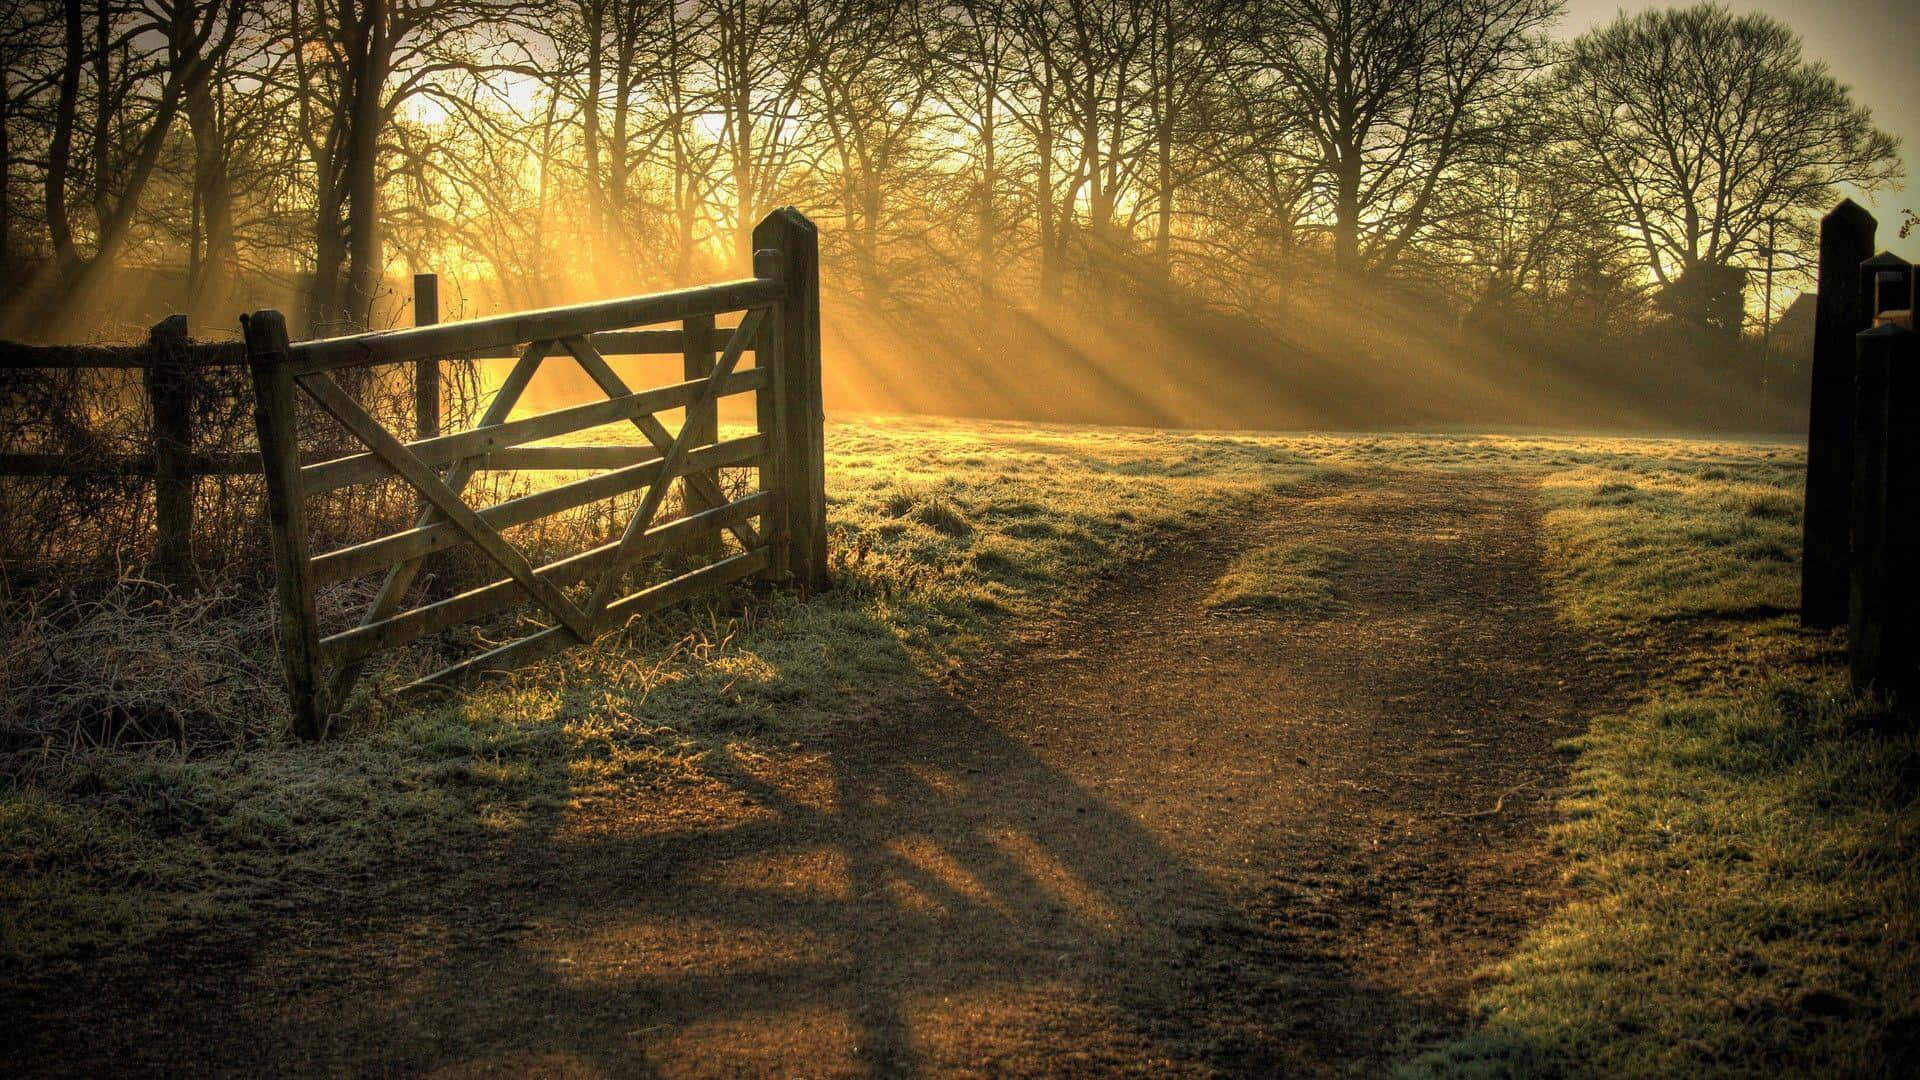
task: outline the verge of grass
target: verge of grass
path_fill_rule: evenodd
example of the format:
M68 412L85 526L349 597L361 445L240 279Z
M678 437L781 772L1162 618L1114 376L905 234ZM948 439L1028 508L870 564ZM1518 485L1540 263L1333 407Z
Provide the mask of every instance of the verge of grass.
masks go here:
M1205 600L1208 608L1217 612L1323 616L1337 609L1337 598L1330 576L1345 560L1341 553L1326 545L1302 541L1258 547L1235 557Z
M1666 667L1644 703L1623 715L1600 717L1566 748L1578 757L1554 840L1567 856L1580 899L1549 919L1494 971L1472 1004L1480 1021L1471 1035L1406 1067L1409 1075L1904 1075L1920 1069L1920 748L1910 726L1898 730L1873 704L1848 692L1828 635L1802 632L1779 613L1797 598L1799 463L1746 457L1710 462L1647 458L1571 465L1546 477L1549 570L1559 607L1568 621L1620 637L1694 642L1659 658Z

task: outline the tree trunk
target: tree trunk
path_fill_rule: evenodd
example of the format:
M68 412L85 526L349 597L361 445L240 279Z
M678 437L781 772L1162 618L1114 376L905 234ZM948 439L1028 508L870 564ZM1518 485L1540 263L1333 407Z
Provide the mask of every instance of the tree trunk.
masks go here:
M355 61L359 69L355 78L355 94L352 100L346 180L348 206L346 318L359 328L367 325L378 289L381 261L378 227L377 165L388 40L387 0L368 0L361 31L362 43Z
M1349 277L1360 271L1359 236L1361 165L1358 148L1342 148L1337 164L1334 239L1334 261L1336 270Z
M0 50L0 301L12 291L14 278L11 257L11 230L12 218L10 176L12 162L8 123L11 112L11 100L7 74L11 60L10 54Z
M235 258L231 180L211 81L199 85L188 95L187 116L195 154L193 198L198 221L199 242L194 245L189 282L189 311L211 315L225 304L231 282L229 272Z
M991 307L996 297L995 278L997 260L997 213L994 197L998 181L997 152L997 137L994 108L995 100L993 90L989 87L984 99L981 128L982 174L977 239L977 254L982 305Z
M601 135L599 109L604 80L604 6L596 1L582 4L583 30L586 39L587 87L582 109L585 189L589 226L587 233L588 262L597 291L605 292L603 234L606 222L606 205L602 189L601 159Z
M81 66L84 61L81 0L67 0L64 6L65 54L60 76L54 125L48 152L48 164L44 179L45 210L56 269L63 274L75 267L79 261L73 238L67 203L67 183L72 164L72 137L76 118Z

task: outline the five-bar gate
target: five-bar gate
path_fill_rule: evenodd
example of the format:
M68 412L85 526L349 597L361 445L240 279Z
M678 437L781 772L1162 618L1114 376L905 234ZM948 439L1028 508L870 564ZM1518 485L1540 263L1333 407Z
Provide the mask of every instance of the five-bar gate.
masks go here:
M282 315L262 310L244 321L278 582L280 648L299 735L319 739L370 655L529 603L544 613L550 625L420 678L407 688L446 683L517 667L711 588L754 576L818 588L825 576L824 457L820 375L817 236L811 223L790 208L772 214L755 229L755 277L666 293L408 329L289 344ZM519 355L484 415L472 429L404 442L369 414L333 377L343 369L494 352L513 346ZM422 508L410 528L332 551L312 553L304 508L308 496L395 477L419 493ZM618 540L536 566L502 530L630 492L644 492ZM509 419L535 371L550 357L577 363L607 397L603 401ZM476 548L499 575L486 585L440 599L408 598L423 557L457 545ZM475 472L487 469L590 470L586 477L479 508L462 496ZM314 604L317 587L377 573L382 583L355 626L321 637ZM303 466L295 417L302 396L335 419L364 450ZM680 352L685 358L685 382L634 391L605 359L606 355ZM703 566L628 593L623 585L640 560L670 548L700 554ZM716 402L726 395L755 393L757 432L719 440ZM524 445L607 424L630 424L645 441L631 446ZM717 469L758 467L759 490L731 499L717 481ZM683 483L682 513L662 521L664 497L676 479ZM678 433L668 429L657 413L685 410ZM732 329L716 328L716 315L742 313ZM718 544L723 530L739 543L731 555ZM629 330L676 320L679 330Z

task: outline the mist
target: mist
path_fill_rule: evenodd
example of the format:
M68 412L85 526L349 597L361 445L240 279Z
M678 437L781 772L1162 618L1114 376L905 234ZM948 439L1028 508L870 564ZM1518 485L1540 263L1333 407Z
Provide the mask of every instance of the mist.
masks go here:
M1807 357L1793 300L1809 288L1814 223L1841 193L1886 189L1902 176L1897 145L1777 20L1704 7L1627 16L1564 43L1556 0L1358 5L1292 0L1225 6L1165 0L877 5L854 0L702 0L645 5L445 0L411 6L173 3L134 7L11 3L2 13L0 334L32 341L137 341L160 316L184 310L198 338L233 337L239 311L276 306L308 337L411 324L409 276L438 274L444 320L565 304L747 275L753 223L775 206L796 205L822 230L826 398L829 410L1192 428L1492 427L1793 430L1804 412ZM1635 57L1658 46L1691 62L1678 134L1641 131L1630 104ZM1765 155L1727 151L1729 124L1773 134L1816 120L1820 138L1768 142ZM587 382L552 364L524 405L548 408L590 392ZM1649 146L1671 140L1692 187L1664 182ZM635 376L671 377L669 361L623 360Z

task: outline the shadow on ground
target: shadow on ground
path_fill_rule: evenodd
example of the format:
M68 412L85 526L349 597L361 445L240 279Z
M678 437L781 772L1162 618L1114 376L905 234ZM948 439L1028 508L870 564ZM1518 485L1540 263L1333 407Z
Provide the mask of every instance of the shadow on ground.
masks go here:
M14 1031L18 1065L31 1072L433 1073L521 1075L1043 1073L1326 1073L1379 1068L1455 1033L1470 972L1511 945L1560 896L1541 833L1564 768L1551 743L1585 718L1593 687L1538 588L1538 512L1529 483L1502 477L1386 478L1374 493L1327 490L1279 500L1242 529L1189 538L1133 579L1114 583L1072 626L951 688L924 681L816 743L778 754L715 753L697 778L534 821L491 842L335 890L330 908L177 942L125 967L34 987ZM1206 586L1245 542L1302 532L1348 549L1341 615L1313 622L1218 619L1199 607Z

